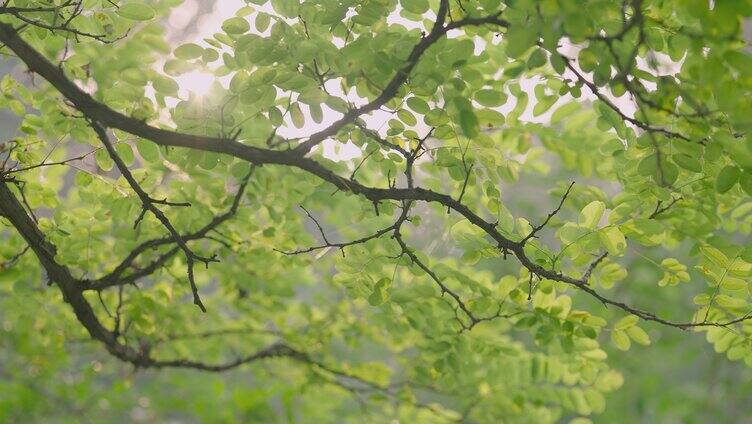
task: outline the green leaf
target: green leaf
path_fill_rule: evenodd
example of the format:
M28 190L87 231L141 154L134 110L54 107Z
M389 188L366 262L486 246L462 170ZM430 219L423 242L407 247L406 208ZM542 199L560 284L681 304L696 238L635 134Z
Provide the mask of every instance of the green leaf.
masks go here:
M598 231L599 239L610 255L617 256L623 253L627 246L626 239L621 231L617 227L609 226Z
M326 93L321 90L317 88L313 88L303 93L298 97L298 101L307 105L318 104L324 103L328 97Z
M528 49L534 45L537 40L538 35L532 28L528 27L514 25L509 28L505 35L507 55L511 58L520 58Z
M391 284L391 280L388 278L382 278L375 284L372 293L368 298L368 302L373 306L377 306L385 302L389 297L388 290Z
M290 107L291 118L293 123L296 128L302 128L305 124L305 119L303 114L298 104L299 103L293 103Z
M551 116L551 123L554 124L562 121L569 116L578 111L582 109L582 105L576 102L570 102L564 104L560 106L555 110Z
M602 217L605 210L605 204L600 201L593 201L587 205L583 208L579 215L578 223L582 226L591 229L595 229L600 221Z
M281 15L288 18L292 18L297 17L300 4L299 0L272 0L271 3L274 10Z
M114 165L113 161L105 149L100 149L95 152L95 160L98 167L104 171L109 171L113 169Z
M417 120L413 114L407 110L403 109L402 109L397 112L397 116L400 120L402 122L407 125L414 126L417 124Z
M194 59L202 56L204 49L198 45L194 43L188 43L180 46L175 49L173 53L176 57L180 59L187 60Z
M531 54L527 61L527 65L529 69L534 69L541 66L545 65L547 61L547 57L545 52L541 49L537 47Z
M155 12L153 8L142 2L134 1L130 1L120 5L115 13L127 19L141 21L145 21L153 19L155 16Z
M730 190L739 180L741 172L736 166L728 165L723 168L719 173L717 177L715 186L717 192L724 193Z
M619 350L625 351L629 350L631 344L630 339L624 331L615 330L612 331L610 336L613 343Z
M633 326L636 325L639 320L638 316L632 315L627 315L615 323L613 327L615 331L620 330L624 330Z
M639 162L637 169L640 175L647 176L656 176L658 173L658 160L656 154L652 154L645 157Z
M135 156L132 149L130 145L126 143L119 143L115 145L115 149L118 155L123 161L127 166L131 166L135 160Z
M429 7L429 3L428 0L400 0L400 4L401 4L403 8L409 12L417 14L422 14L428 11Z
M488 89L483 89L476 92L474 97L477 102L483 106L490 107L497 107L502 105L506 103L507 99L507 95L500 91Z
M749 263L752 263L752 245L750 245L740 252L740 258L745 261Z
M259 12L256 17L254 23L256 30L260 32L264 32L268 28L271 21L271 16L263 12Z
M75 177L75 184L81 187L85 187L89 185L93 181L93 177L88 173L87 172L77 171Z
M308 107L309 107L309 111L314 122L318 124L322 122L323 122L323 111L320 104L309 104Z
M739 183L742 189L748 196L752 196L752 172L744 172L740 174Z
M641 328L637 326L632 326L625 330L626 334L633 340L639 344L646 346L651 344L650 338L646 332Z
M234 17L224 21L222 25L222 30L228 34L233 35L244 34L250 30L250 26L249 22L245 19L241 17Z
M172 79L167 77L161 76L157 76L152 82L154 89L159 93L169 96L176 96L178 92L179 87L177 83Z
M690 280L690 277L687 271L687 267L674 258L666 258L660 263L664 270L663 278L658 282L659 286L672 286L676 285L680 282L686 282Z
M673 161L678 165L683 168L689 170L693 172L700 173L702 172L702 166L699 159L686 154L677 154L672 156Z
M427 102L422 99L418 97L411 97L407 99L406 103L409 108L418 113L425 115L431 110Z
M724 253L714 247L705 245L700 247L700 249L704 257L708 259L711 262L720 267L725 269L729 266L731 261L729 259Z
M136 147L140 156L146 161L152 163L156 162L160 159L159 150L156 144L152 142L141 139L136 140Z
M472 138L478 135L479 131L479 123L478 119L475 114L471 109L461 109L459 115L459 120L460 126L464 135L469 138Z

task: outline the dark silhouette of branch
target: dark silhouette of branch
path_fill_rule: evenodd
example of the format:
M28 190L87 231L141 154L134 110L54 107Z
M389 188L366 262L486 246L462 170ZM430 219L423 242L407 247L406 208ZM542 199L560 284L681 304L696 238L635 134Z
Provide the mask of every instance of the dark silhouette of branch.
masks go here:
M8 259L2 262L0 262L0 271L6 270L16 264L21 257L28 251L30 247L27 245L18 253L12 256Z
M90 124L123 176L141 200L142 204L142 211L136 221L136 226L143 217L147 210L155 216L169 232L174 240L185 254L187 265L187 274L193 296L194 303L205 313L206 309L200 298L194 276L194 267L195 261L203 262L207 267L210 262L217 262L216 257L206 257L200 256L193 252L188 246L186 242L164 213L155 204L161 204L173 206L189 206L189 204L181 203L175 203L164 200L157 201L149 196L140 186L131 173L127 166L118 155L105 130L98 122L91 121Z
M413 47L405 62L404 66L400 68L375 99L364 105L350 110L341 118L325 129L313 134L293 150L299 154L304 155L321 142L334 135L343 127L353 122L358 117L379 109L395 96L400 88L407 80L412 70L418 63L423 54L434 44L446 35L449 31L466 26L475 26L487 24L492 24L506 27L509 23L499 18L500 13L481 18L467 18L444 25L449 11L449 0L441 0L439 8L436 14L436 19L429 33L421 37L420 41Z
M83 1L79 0L69 0L57 6L47 7L43 6L35 7L0 6L0 15L10 15L27 25L44 29L53 32L63 32L78 37L90 38L103 43L111 43L120 39L124 36L113 39L108 39L108 34L95 34L79 30L72 26L72 21L83 13ZM47 15L52 14L54 17L52 25L46 22L27 15L41 15ZM69 14L66 18L63 14L64 10ZM62 22L57 25L57 21Z
M380 136L377 131L370 129L366 125L359 121L355 121L354 124L357 127L370 138L374 140L378 143L387 148L398 152L405 157L409 154L408 151L400 146L389 141Z
M391 232L396 228L396 223L379 230L372 234L347 242L338 242L334 243L329 241L324 232L321 226L315 218L307 210L301 206L307 214L310 219L315 223L322 237L324 244L309 247L292 251L288 251L277 249L273 249L276 251L288 255L295 255L313 252L314 251L330 248L339 248L343 256L345 255L345 248L351 246L368 242L368 241L379 238L382 236Z
M101 342L111 354L139 368L188 368L216 372L229 370L258 360L277 357L285 357L322 368L329 372L352 378L358 378L336 370L312 359L309 355L282 342L277 342L253 353L229 362L218 364L212 364L186 359L161 360L151 357L148 345L144 345L138 350L121 343L118 339L119 330L110 331L99 321L90 305L84 296L78 280L70 272L67 267L59 264L55 258L56 247L50 243L24 210L21 204L6 183L0 183L0 215L10 220L34 252L46 271L50 281L58 286L63 293L65 302L70 304L77 318L89 333L92 338ZM122 304L118 304L118 311Z
M588 267L586 271L583 275L581 279L583 281L586 283L588 282L590 277L597 266L608 256L608 252L605 252L597 257Z
M174 247L161 255L146 267L126 276L122 276L133 264L138 257L147 251L171 244L176 243L176 239L171 235L162 238L154 239L143 242L131 251L124 260L109 273L97 279L87 281L84 287L87 290L102 290L114 286L130 284L145 276L150 275L170 258L179 251L179 247ZM256 167L252 167L241 181L229 209L223 213L214 217L211 221L195 232L185 234L180 237L186 242L205 238L207 234L229 220L237 213L241 201L251 177Z
M562 197L558 206L551 212L541 224L533 228L531 232L524 238L519 242L524 244L528 240L536 236L536 234L546 226L553 217L560 211L570 192L575 183L575 181L571 182L566 191Z
M458 308L462 311L469 321L468 324L458 317L455 310L455 316L461 327L460 332L472 330L478 323L491 320L502 317L508 318L517 315L518 313L505 315L501 314L502 307L500 305L496 313L487 317L478 317L471 311L458 294L451 289L422 261L417 256L410 247L406 244L398 227L394 230L393 237L402 249L400 255L406 255L410 258L411 262L415 264L429 276L436 284L440 289L440 295L443 297L446 293L454 300ZM402 221L397 221L400 226Z
M659 133L671 138L676 138L687 141L693 140L682 134L660 127L654 127L636 118L628 116L605 95L594 83L589 80L572 64L572 60L564 55L560 55L566 66L575 76L579 81L583 84L600 100L611 109L619 115L622 120L630 123L641 129L650 133Z
M650 214L648 218L652 219L667 211L677 203L683 199L683 196L679 196L672 199L666 206L661 206L664 204L660 201L657 202L655 210Z

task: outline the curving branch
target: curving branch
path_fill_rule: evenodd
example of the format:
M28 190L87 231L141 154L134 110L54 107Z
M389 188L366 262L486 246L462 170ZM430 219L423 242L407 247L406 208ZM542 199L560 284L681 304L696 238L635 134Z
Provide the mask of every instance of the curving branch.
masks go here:
M206 309L200 298L195 281L194 272L194 267L195 261L203 262L207 267L210 262L217 262L216 256L208 257L199 256L189 248L186 242L164 213L155 204L161 204L175 206L190 206L189 204L183 203L175 203L164 200L156 200L149 196L139 185L126 165L117 153L107 134L105 129L97 122L91 120L90 124L93 129L125 179L140 199L142 203L142 210L139 216L136 220L134 227L142 220L147 210L153 214L171 234L171 238L176 242L185 255L187 263L187 274L193 296L194 303L205 313Z
M27 245L19 252L15 254L8 259L0 263L0 271L8 269L15 265L21 258L29 249L30 247Z
M70 34L76 37L81 37L90 38L103 43L111 43L123 38L108 39L108 34L98 34L82 31L72 26L73 20L83 12L83 0L68 0L58 5L54 6L24 7L12 6L0 6L0 15L10 15L27 25L47 30L54 33L59 31ZM28 15L41 15L48 15L52 14L52 24L34 17ZM67 18L62 12L67 12Z
M628 122L641 129L649 133L658 133L670 138L675 138L687 141L692 141L692 139L682 134L660 127L655 127L636 118L627 115L617 106L599 89L597 85L586 78L572 63L572 59L560 54L559 54L568 69L573 73L580 83L584 84L595 96L611 109L618 114L622 120Z
M297 153L303 155L328 138L334 136L341 129L347 125L353 123L357 118L380 108L397 95L399 89L408 79L411 72L415 67L424 53L433 45L445 36L449 31L467 26L478 26L489 24L506 27L508 23L499 17L501 12L481 18L466 18L444 25L449 11L449 0L441 0L436 19L431 30L427 35L423 35L418 43L414 45L404 64L387 84L379 95L373 100L362 106L350 110L341 118L326 128L312 135L293 150Z
M433 280L440 289L440 294L442 297L447 293L455 302L458 309L462 311L469 321L469 323L465 323L455 312L455 317L461 328L459 332L469 331L482 321L489 321L498 318L510 318L519 314L520 312L509 314L502 314L502 305L499 305L497 312L492 315L485 317L478 317L471 311L458 294L451 289L422 261L417 256L414 252L405 242L398 228L393 232L393 237L397 242L401 249L400 256L405 255L427 275Z
M314 223L317 227L324 242L324 244L309 247L292 251L287 251L274 248L274 250L285 255L296 255L303 254L325 249L336 248L340 249L343 256L345 256L345 248L353 245L362 244L380 237L391 232L396 229L398 224L396 223L379 230L372 234L351 241L343 242L330 242L318 221L314 218L308 210L301 206L308 216Z
M97 317L89 303L83 295L83 289L67 267L58 263L55 257L56 248L47 239L27 213L6 182L0 182L0 215L9 220L27 242L30 248L36 255L46 272L50 282L56 284L62 292L65 302L71 306L78 320L89 333L92 338L102 343L112 355L139 368L184 368L212 372L222 372L264 359L286 357L334 375L358 381L371 387L386 391L387 389L377 384L329 366L313 358L309 354L280 341L247 355L228 362L215 364L182 358L172 359L158 359L151 356L149 345L144 343L138 350L119 341L119 323L114 330L108 330Z
M533 228L529 234L519 242L524 243L530 239L536 237L537 233L547 226L551 219L557 214L558 214L571 191L575 183L575 181L571 182L566 191L562 197L558 206L551 212L547 216L543 222L539 225Z
M648 219L652 219L667 211L672 208L675 204L684 199L681 195L677 197L672 197L672 200L664 206L662 201L659 200L656 205L655 209L648 217Z
M153 239L141 243L128 254L126 258L109 273L97 279L84 281L84 290L102 290L110 287L131 284L143 277L151 274L179 251L180 247L174 247L161 255L147 266L129 275L123 275L128 269L132 267L139 256L149 250L176 243L176 238L172 235L161 238ZM185 234L180 236L184 242L198 240L206 237L209 232L216 229L236 215L250 179L255 171L255 166L251 168L245 177L241 180L230 207L227 211L214 217L211 221L195 232Z
M420 150L420 145L408 158L408 188L391 187L387 188L371 187L338 175L317 161L305 156L313 147L362 115L379 108L394 96L426 49L449 31L463 26L491 24L504 27L507 23L500 19L498 14L480 18L468 18L444 24L447 2L442 0L437 21L429 35L423 37L413 50L406 64L378 97L364 106L351 111L327 129L312 135L295 150L278 151L246 145L232 139L192 135L152 126L145 122L125 115L96 100L82 90L59 69L22 39L12 26L0 23L0 40L24 62L30 71L37 73L49 82L80 112L99 127L98 134L106 136L105 128L116 128L151 141L159 145L180 147L226 154L257 165L273 165L291 167L313 175L342 191L362 196L377 205L381 201L391 200L403 202L403 214L393 230L399 244L399 226L407 217L407 211L412 203L418 201L439 204L460 215L483 232L495 242L500 251L512 254L534 276L568 284L592 296L606 305L611 305L646 320L682 329L704 326L726 326L752 318L745 316L726 322L673 322L618 301L607 298L588 285L589 276L603 259L595 260L582 277L574 277L536 263L527 254L525 250L527 240L517 241L510 239L497 230L497 224L488 221L459 200L448 195L413 185L412 165ZM131 363L145 363L141 353L127 346L119 344L113 334L100 324L81 292L91 286L75 280L67 269L54 261L54 247L49 244L3 182L4 192L0 191L9 204L7 212L5 202L1 203L4 215L12 217L11 221L32 247L53 281L57 281L66 299L73 307L78 318L94 338L103 342L114 355ZM170 231L169 243L174 242L190 257L184 246L186 239L176 232ZM146 193L138 195L153 214L158 215L159 211ZM411 252L402 240L403 253ZM651 131L663 131L649 126ZM126 266L132 265L135 255ZM160 246L165 243L152 240ZM633 118L622 116L627 121Z
M315 373L324 373L331 376L327 381L349 391L356 390L349 382L354 382L370 390L374 390L390 397L397 397L390 387L386 387L363 378L327 365L321 361L315 359L309 354L280 341L239 358L223 363L210 363L185 358L169 359L158 359L151 356L149 345L143 342L138 350L120 342L119 303L118 312L114 331L108 330L98 319L91 306L83 295L83 290L68 268L58 263L55 258L56 247L50 243L29 216L6 182L0 180L0 215L8 219L19 232L39 259L51 282L57 285L63 294L64 301L70 305L79 321L89 333L92 339L99 341L114 356L138 368L177 368L190 369L207 372L222 372L260 361L275 358L286 358L310 367ZM416 401L411 402L415 407L427 409L437 413L442 412L428 405Z

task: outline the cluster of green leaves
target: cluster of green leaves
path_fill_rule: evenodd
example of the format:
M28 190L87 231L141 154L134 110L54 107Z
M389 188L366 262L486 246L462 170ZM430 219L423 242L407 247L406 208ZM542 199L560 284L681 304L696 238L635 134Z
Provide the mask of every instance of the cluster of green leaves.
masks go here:
M742 35L742 22L752 14L752 1L701 1L580 1L250 0L212 33L173 47L165 41L164 18L180 1L83 1L83 12L70 17L66 1L55 0L53 12L33 12L21 36L99 102L139 120L183 133L213 136L262 149L293 149L299 140L283 134L313 134L344 116L352 118L329 135L337 151L347 144L358 149L354 160L323 156L319 147L308 155L344 180L383 189L420 187L449 196L487 220L502 237L522 243L521 254L509 253L484 228L437 203L371 202L301 168L274 165L256 166L236 214L208 236L191 244L198 252L217 253L222 262L196 268L196 282L209 311L203 315L191 304L185 256L174 255L135 284L84 292L100 320L109 328L126 325L117 339L159 358L184 357L217 364L280 341L306 352L315 364L275 357L223 376L156 369L133 375L88 337L58 293L45 286L43 269L21 236L0 217L0 393L0 421L50 418L62 404L70 417L84 411L102 419L171 419L352 422L398 420L413 422L590 422L589 415L607 413L606 397L624 384L634 389L642 377L620 351L647 356L651 340L671 339L678 328L704 332L715 351L752 368L752 246L752 104L752 62ZM84 281L106 275L144 241L166 236L164 224L149 214L133 229L143 205L84 118L51 84L5 76L0 81L0 107L14 113L18 129L12 140L0 140L4 157L26 207L38 215L37 225L56 248L55 259ZM181 235L197 231L231 206L251 164L229 154L164 146L114 129L115 150L147 194L192 206L163 208ZM195 70L217 77L207 95L181 95L180 77ZM0 23L21 27L22 20L2 8L50 7L47 1L12 0L0 8ZM348 245L397 221L408 207L401 230ZM347 114L384 96L392 90L369 119ZM145 268L169 247L143 252L132 270ZM456 28L431 40L437 13ZM541 276L540 268L562 276L586 276L584 285ZM663 351L659 360L672 361L676 351ZM65 28L48 30L68 18Z

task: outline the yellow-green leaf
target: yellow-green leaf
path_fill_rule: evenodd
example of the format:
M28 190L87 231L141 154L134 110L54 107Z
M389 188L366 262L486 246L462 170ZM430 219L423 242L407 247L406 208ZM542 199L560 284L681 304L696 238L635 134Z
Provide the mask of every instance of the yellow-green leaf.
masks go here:
M617 321L614 325L614 330L624 330L637 324L639 320L638 316L633 315L629 315Z
M625 331L628 336L637 343L645 346L650 345L651 342L648 334L640 327L635 325L628 328Z
M629 350L631 343L629 338L625 332L620 330L616 330L611 332L611 340L614 345L620 350L625 351Z

